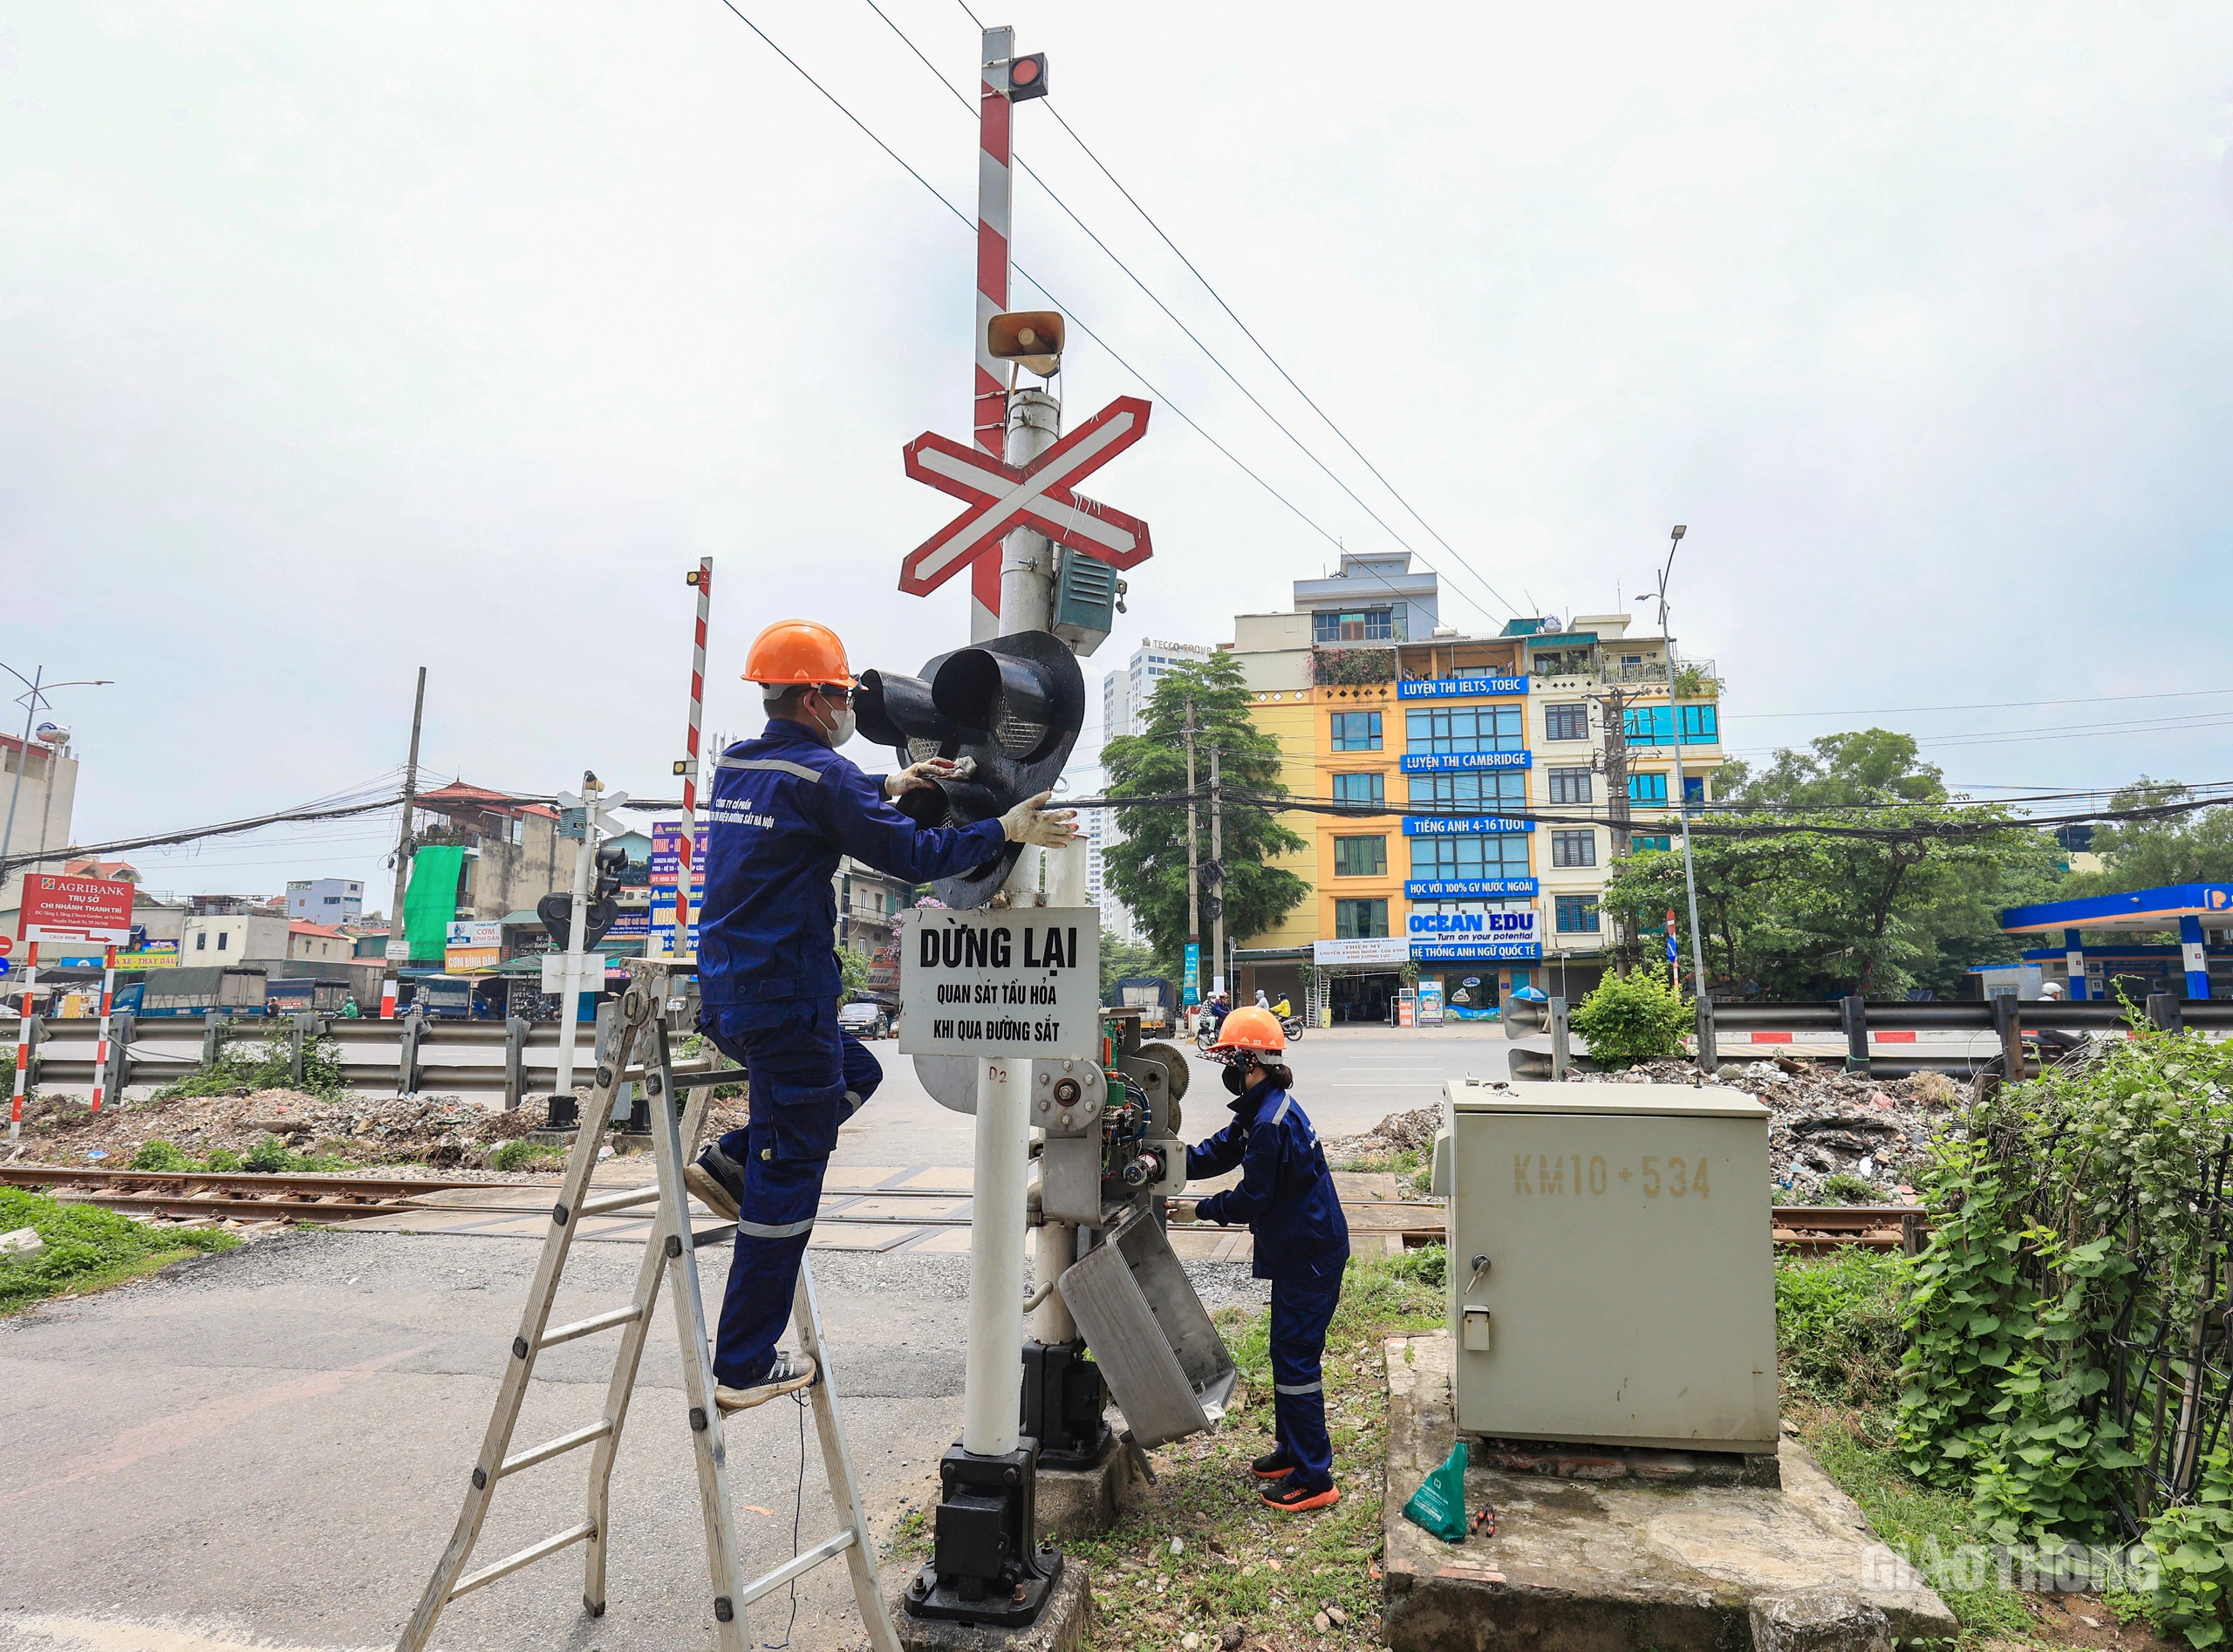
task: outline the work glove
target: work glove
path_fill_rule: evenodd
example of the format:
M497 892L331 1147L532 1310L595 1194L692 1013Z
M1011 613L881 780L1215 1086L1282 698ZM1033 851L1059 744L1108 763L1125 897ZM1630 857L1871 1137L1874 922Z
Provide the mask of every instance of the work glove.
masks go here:
M1198 1219L1197 1201L1185 1198L1173 1198L1166 1201L1165 1214L1167 1224L1192 1224Z
M1074 810L1044 809L1052 793L1043 792L1016 804L1000 818L1007 841L1048 848L1062 848L1076 840Z
M886 778L884 783L884 795L889 800L895 800L906 791L932 786L940 780L969 780L975 773L975 759L966 756L956 760L932 758L914 764Z

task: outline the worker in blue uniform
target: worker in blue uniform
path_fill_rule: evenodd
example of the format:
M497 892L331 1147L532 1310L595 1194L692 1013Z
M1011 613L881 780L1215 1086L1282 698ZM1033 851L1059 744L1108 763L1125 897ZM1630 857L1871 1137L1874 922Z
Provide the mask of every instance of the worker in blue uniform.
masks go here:
M1267 1505L1290 1513L1324 1508L1338 1502L1323 1404L1322 1362L1327 1330L1338 1302L1349 1252L1348 1229L1321 1148L1307 1116L1289 1094L1294 1077L1282 1061L1286 1040L1279 1020L1267 1009L1248 1007L1229 1013L1209 1054L1226 1063L1225 1084L1234 1095L1232 1123L1187 1153L1187 1178L1207 1178L1242 1166L1239 1185L1198 1200L1171 1200L1167 1213L1173 1221L1246 1222L1253 1236L1255 1277L1271 1280L1270 1352L1274 1392L1275 1450L1252 1463Z
M748 1071L749 1125L712 1143L685 1172L691 1191L737 1225L736 1245L715 1341L716 1402L725 1412L745 1409L809 1385L816 1376L810 1355L778 1349L839 1125L871 1096L883 1075L876 1058L837 1021L840 988L832 874L847 854L912 884L971 870L994 858L1009 841L1056 848L1074 839L1073 811L1045 809L1048 793L1018 804L1002 817L953 829L920 827L890 800L956 772L954 763L933 758L888 776L870 776L836 750L853 735L852 681L841 641L827 626L795 619L768 627L753 643L743 679L761 685L770 720L759 738L732 744L718 759L707 806L706 884L697 947L703 1033Z

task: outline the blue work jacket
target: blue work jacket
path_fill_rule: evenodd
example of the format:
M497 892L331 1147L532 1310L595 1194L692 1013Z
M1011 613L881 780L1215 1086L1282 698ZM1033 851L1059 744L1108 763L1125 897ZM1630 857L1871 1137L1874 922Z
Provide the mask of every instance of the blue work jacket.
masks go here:
M706 884L699 940L700 1001L709 1008L838 993L841 980L835 954L837 908L832 877L843 854L913 884L966 871L994 859L1006 841L997 819L956 829L922 828L884 799L882 776L871 776L792 720L772 718L761 737L731 745L718 760L707 806Z
M1198 1201L1198 1216L1226 1225L1246 1221L1254 1237L1254 1276L1276 1281L1318 1279L1342 1273L1349 1253L1348 1229L1321 1148L1307 1116L1285 1091L1267 1087L1238 1097L1231 1105L1234 1119L1227 1127L1187 1153L1186 1173L1190 1180L1219 1175L1239 1164L1244 1168L1240 1184Z

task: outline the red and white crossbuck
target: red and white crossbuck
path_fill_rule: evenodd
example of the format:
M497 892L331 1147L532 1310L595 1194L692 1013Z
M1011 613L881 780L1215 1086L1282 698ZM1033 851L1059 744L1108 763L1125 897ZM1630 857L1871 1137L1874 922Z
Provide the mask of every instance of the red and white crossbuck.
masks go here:
M907 475L968 502L970 507L904 559L899 588L909 594L927 595L966 564L997 551L1005 535L1017 527L1030 527L1060 544L1123 570L1132 567L1152 554L1147 524L1076 492L1073 486L1141 438L1147 427L1151 404L1139 397L1120 397L1024 468L1013 467L988 454L926 431L904 449Z

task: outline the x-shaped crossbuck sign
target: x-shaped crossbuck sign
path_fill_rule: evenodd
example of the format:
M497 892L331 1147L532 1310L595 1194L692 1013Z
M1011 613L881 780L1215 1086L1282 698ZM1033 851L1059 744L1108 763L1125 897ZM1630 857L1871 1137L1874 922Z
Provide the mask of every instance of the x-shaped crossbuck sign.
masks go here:
M1144 434L1151 406L1144 398L1120 397L1027 466L1015 468L980 451L926 431L904 449L906 475L969 502L968 508L903 560L899 589L912 595L926 595L980 555L995 554L1006 533L1027 525L1057 543L1121 569L1130 569L1152 554L1147 524L1073 491L1074 485Z

